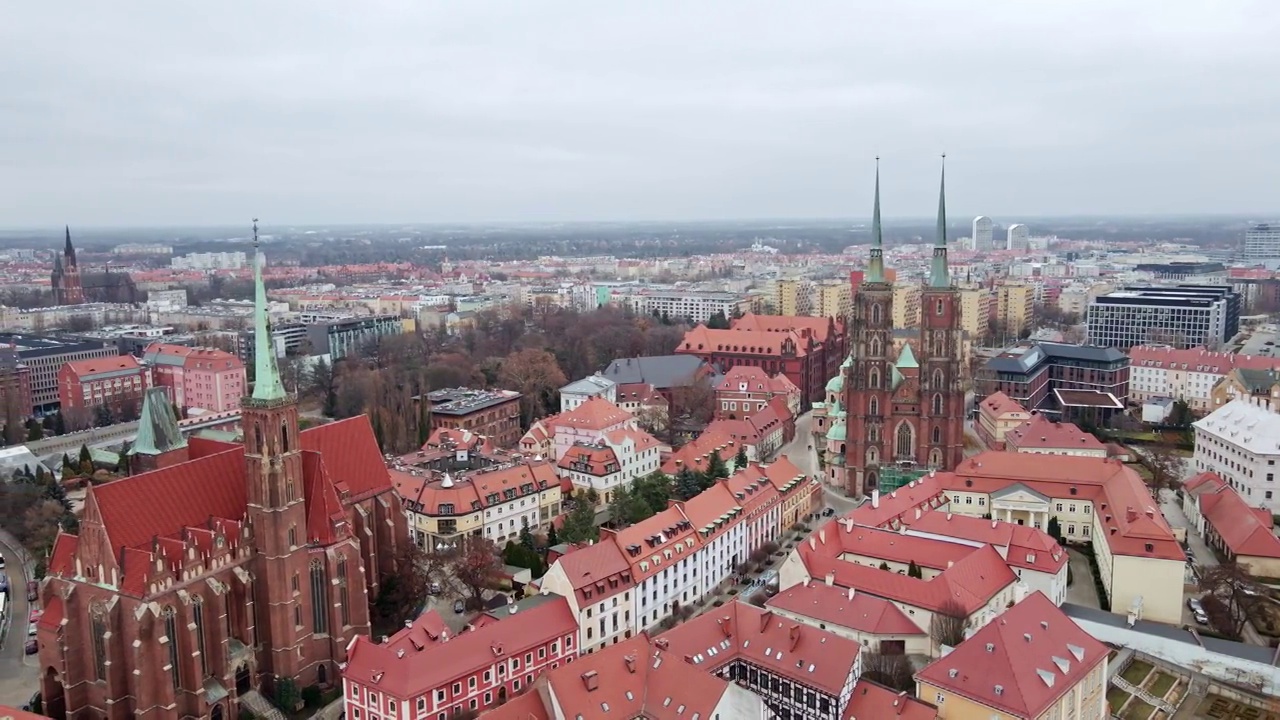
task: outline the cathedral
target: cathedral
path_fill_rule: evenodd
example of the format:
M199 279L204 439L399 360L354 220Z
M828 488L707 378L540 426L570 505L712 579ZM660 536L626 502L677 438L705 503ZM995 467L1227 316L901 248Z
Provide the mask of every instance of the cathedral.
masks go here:
M283 687L335 686L351 640L370 631L370 605L407 537L405 518L367 417L360 416L299 432L297 398L284 389L270 343L261 266L255 262L256 384L241 405L243 445L183 436L163 395L148 396L130 464L138 474L88 489L77 535L62 533L56 540L39 593L43 614L37 625L41 690L49 717L118 719L237 718L246 694Z
M55 256L55 266L51 276L51 285L55 305L78 305L86 302L80 273L68 226L66 230L65 247L61 256Z
M929 470L952 470L963 458L965 396L961 374L962 337L959 298L948 269L945 207L945 173L940 189L937 223L929 276L921 295L921 319L918 339L896 345L893 330L893 286L885 274L880 209L879 175L877 167L872 230L872 247L866 275L854 298L849 357L827 387L825 414L829 482L841 485L857 497L879 489L890 489Z

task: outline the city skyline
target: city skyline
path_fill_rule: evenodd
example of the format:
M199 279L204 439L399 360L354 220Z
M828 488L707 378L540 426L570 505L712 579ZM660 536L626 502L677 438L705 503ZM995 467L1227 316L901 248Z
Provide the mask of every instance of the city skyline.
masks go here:
M652 5L631 8L542 3L536 13L502 2L461 6L376 4L320 11L309 5L232 3L196 10L162 5L134 17L79 1L74 24L39 6L20 8L0 33L0 57L19 68L5 100L11 130L0 144L10 168L0 186L0 226L218 225L264 206L283 224L659 221L859 217L866 211L872 157L883 156L885 217L927 217L938 153L952 157L953 205L996 218L1090 215L1232 214L1265 221L1276 211L1267 183L1280 132L1265 120L1274 101L1250 79L1280 66L1280 51L1267 41L1280 11L1261 2L1216 6L1210 14L1191 2L1047 6L1010 3L985 4L986 17L947 3L921 2L857 8L834 2L779 9L758 4Z

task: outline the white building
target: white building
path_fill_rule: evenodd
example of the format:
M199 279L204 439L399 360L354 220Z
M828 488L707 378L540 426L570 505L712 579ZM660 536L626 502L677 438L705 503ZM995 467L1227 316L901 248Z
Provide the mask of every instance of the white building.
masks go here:
M993 223L990 217L984 216L977 216L972 222L972 230L971 237L974 251L985 251L993 249Z
M617 403L617 384L613 381L596 374L568 384L560 389L561 412L571 411L579 406L589 398L594 397L601 397L608 400L612 403Z
M557 462L559 477L570 480L575 490L596 490L601 505L607 505L612 499L613 493L621 488L629 488L634 480L657 471L660 463L660 442L642 430L629 428L605 432L596 442L578 442L569 447Z
M636 314L653 315L674 319L687 318L694 323L707 323L714 314L721 313L727 319L750 311L750 300L745 294L677 289L661 289L626 287L613 290L610 299L612 303L631 308Z
M1270 269L1277 269L1280 265L1280 224L1258 224L1251 228L1246 233L1242 259L1249 264L1261 264Z
M231 252L193 253L183 256L172 258L171 265L172 269L187 270L202 270L237 269L245 267L248 263L246 253L237 251Z
M1027 250L1029 247L1029 230L1027 226L1019 223L1008 226L1006 237L1006 249L1011 250Z
M1252 506L1262 506L1274 513L1280 513L1280 490L1276 481L1280 456L1280 415L1242 400L1235 400L1194 423L1195 440L1194 467L1197 472L1214 472L1225 480Z
M1232 369L1272 370L1280 367L1280 360L1234 353L1209 351L1201 347L1182 350L1162 345L1141 345L1130 348L1130 400L1141 403L1161 398L1185 401L1191 410L1200 413L1207 412L1213 408L1212 390Z

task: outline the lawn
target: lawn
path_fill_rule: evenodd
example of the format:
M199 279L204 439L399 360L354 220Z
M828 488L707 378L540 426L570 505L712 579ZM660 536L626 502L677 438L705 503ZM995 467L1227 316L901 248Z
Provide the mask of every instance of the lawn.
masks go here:
M1121 716L1121 720L1148 720L1156 709L1138 698L1134 698Z
M1150 694L1158 698L1164 698L1166 693L1171 689L1176 682L1175 677L1163 672L1157 671L1154 679L1147 690Z
M1133 660L1121 674L1124 679L1134 686L1139 687L1153 668L1152 664L1139 660Z
M1118 714L1126 701L1132 696L1124 690L1115 686L1108 688L1107 699L1112 714Z

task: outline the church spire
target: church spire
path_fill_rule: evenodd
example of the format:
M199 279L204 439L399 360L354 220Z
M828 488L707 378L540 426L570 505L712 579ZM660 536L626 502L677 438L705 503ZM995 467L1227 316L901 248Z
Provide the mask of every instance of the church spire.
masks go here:
M75 251L72 243L69 229L69 225L65 225L65 236L64 255L69 265L76 265Z
M929 285L934 288L944 288L951 285L947 260L946 215L945 208L945 152L942 156L943 164L939 200L935 244L933 252Z
M263 258L259 250L257 218L253 222L255 303L254 312L255 347L255 381L252 396L255 400L278 400L286 396L277 366L268 319L266 294L262 274Z
M884 283L884 269L880 201L879 164L879 159L877 155L876 160L874 205L872 223L872 244L866 281L873 283Z

